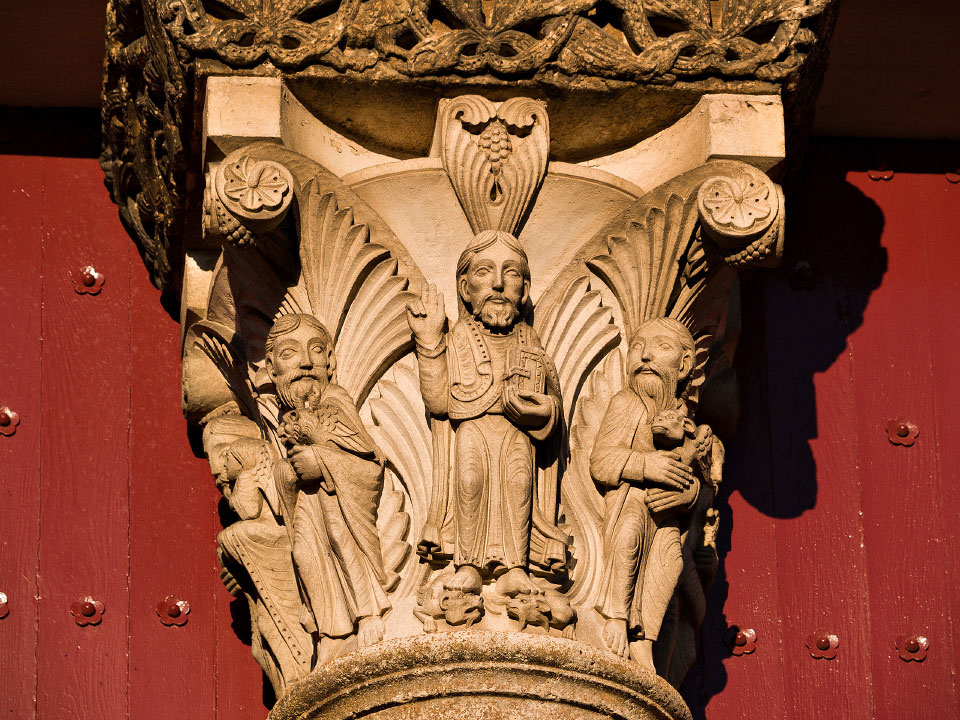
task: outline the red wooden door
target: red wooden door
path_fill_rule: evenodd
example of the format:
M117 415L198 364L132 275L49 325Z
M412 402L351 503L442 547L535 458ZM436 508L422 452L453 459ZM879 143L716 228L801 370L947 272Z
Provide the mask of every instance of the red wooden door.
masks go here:
M960 185L949 182L935 148L907 147L890 180L871 180L856 143L820 143L809 154L806 171L788 192L790 224L784 268L751 276L745 283L739 376L743 390L740 428L731 449L721 504L722 571L713 589L698 664L683 690L696 716L716 720L745 718L938 718L959 716L954 680L960 661L954 622L960 622L958 527L960 488L952 463L960 460L953 406L960 400L960 382L951 368L960 343L954 317L960 307ZM249 653L249 617L219 584L215 552L219 500L197 442L179 413L179 325L165 310L108 198L95 160L0 156L0 301L2 305L0 406L10 406L21 418L14 434L0 437L3 501L0 508L0 591L8 596L8 614L0 620L0 712L17 718L124 717L264 718L264 681ZM162 625L155 605L171 593L189 602L191 610L183 627ZM931 639L923 663L901 661L893 643L913 631ZM105 611L98 625L77 626L69 606L87 595L103 603ZM821 629L839 635L836 659L813 659L804 640ZM891 445L884 427L899 416L917 424L920 434L912 447ZM726 644L730 625L757 630L755 652L734 657ZM89 263L105 276L100 294L77 294L71 274ZM808 261L816 277L789 277L797 260Z

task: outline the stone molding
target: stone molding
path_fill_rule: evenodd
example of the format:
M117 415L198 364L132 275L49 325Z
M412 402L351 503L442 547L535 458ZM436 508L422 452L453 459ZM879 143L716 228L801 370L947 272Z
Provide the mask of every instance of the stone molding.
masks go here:
M617 718L628 720L690 720L689 711L676 691L656 675L638 669L630 663L572 641L536 635L474 631L438 636L402 638L341 658L296 686L270 713L271 720L337 720L360 717L423 719L442 717L553 717L559 720Z
M182 280L180 270L185 238L192 237L183 219L198 208L187 206L187 177L202 152L195 123L206 78L223 75L270 76L295 81L302 96L320 95L308 101L311 111L323 109L334 85L342 86L347 99L375 86L379 103L391 94L401 108L406 86L431 99L454 89L522 88L525 95L592 104L599 137L617 137L611 127L634 121L624 114L624 104L641 108L640 139L668 127L705 93L784 94L792 126L803 132L824 67L825 46L834 22L836 0L669 1L650 4L626 0L609 3L457 0L412 2L343 0L334 4L285 0L262 5L237 2L205 3L201 0L110 0L107 11L107 36L102 109L103 150L101 164L125 225L138 244L152 278L173 302ZM610 98L610 107L595 105L602 98Z

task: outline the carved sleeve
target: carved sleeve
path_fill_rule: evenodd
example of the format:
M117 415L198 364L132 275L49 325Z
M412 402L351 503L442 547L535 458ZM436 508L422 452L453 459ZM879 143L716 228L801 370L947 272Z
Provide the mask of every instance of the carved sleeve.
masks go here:
M447 357L447 343L445 335L434 347L426 347L417 342L416 351L419 367L420 387L425 407L433 417L444 418L448 411L449 387Z
M240 472L229 498L229 504L242 520L254 519L259 517L263 503L263 497L257 484L255 472L250 469Z
M643 479L644 465L644 453L632 450L632 444L639 420L638 414L632 410L629 396L621 392L612 399L600 427L590 459L590 469L594 482L602 488L615 488L625 481L639 482Z

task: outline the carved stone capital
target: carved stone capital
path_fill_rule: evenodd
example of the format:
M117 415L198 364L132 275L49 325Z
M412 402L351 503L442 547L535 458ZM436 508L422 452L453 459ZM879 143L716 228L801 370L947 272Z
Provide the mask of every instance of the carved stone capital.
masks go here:
M161 288L181 293L184 414L201 429L214 484L233 513L217 539L222 582L250 608L253 654L279 699L271 718L540 716L687 719L690 715L676 691L696 657L696 635L719 564L717 498L738 414L734 358L739 328L739 270L776 265L782 255L785 209L782 188L767 175L785 160L784 98L809 79L834 14L832 0L731 2L581 3L500 0L275 2L113 0L109 8L102 163L114 198Z

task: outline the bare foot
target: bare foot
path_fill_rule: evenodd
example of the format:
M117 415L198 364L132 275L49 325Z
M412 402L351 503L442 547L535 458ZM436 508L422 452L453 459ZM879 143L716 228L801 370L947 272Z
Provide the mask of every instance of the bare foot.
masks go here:
M627 623L625 619L611 618L606 621L603 632L603 639L609 650L622 657L627 658L628 651Z
M358 631L358 646L361 648L378 643L382 640L385 632L385 625L382 618L378 615L374 616L360 617Z
M464 565L457 570L453 577L444 583L444 588L450 590L455 590L467 593L479 594L482 586L482 579L479 572L475 567L468 565Z
M656 672L653 659L653 640L643 639L630 644L630 655L632 659L651 671Z
M497 579L496 586L497 592L508 597L514 597L520 593L533 594L539 594L540 590L523 569L519 567L513 567Z

